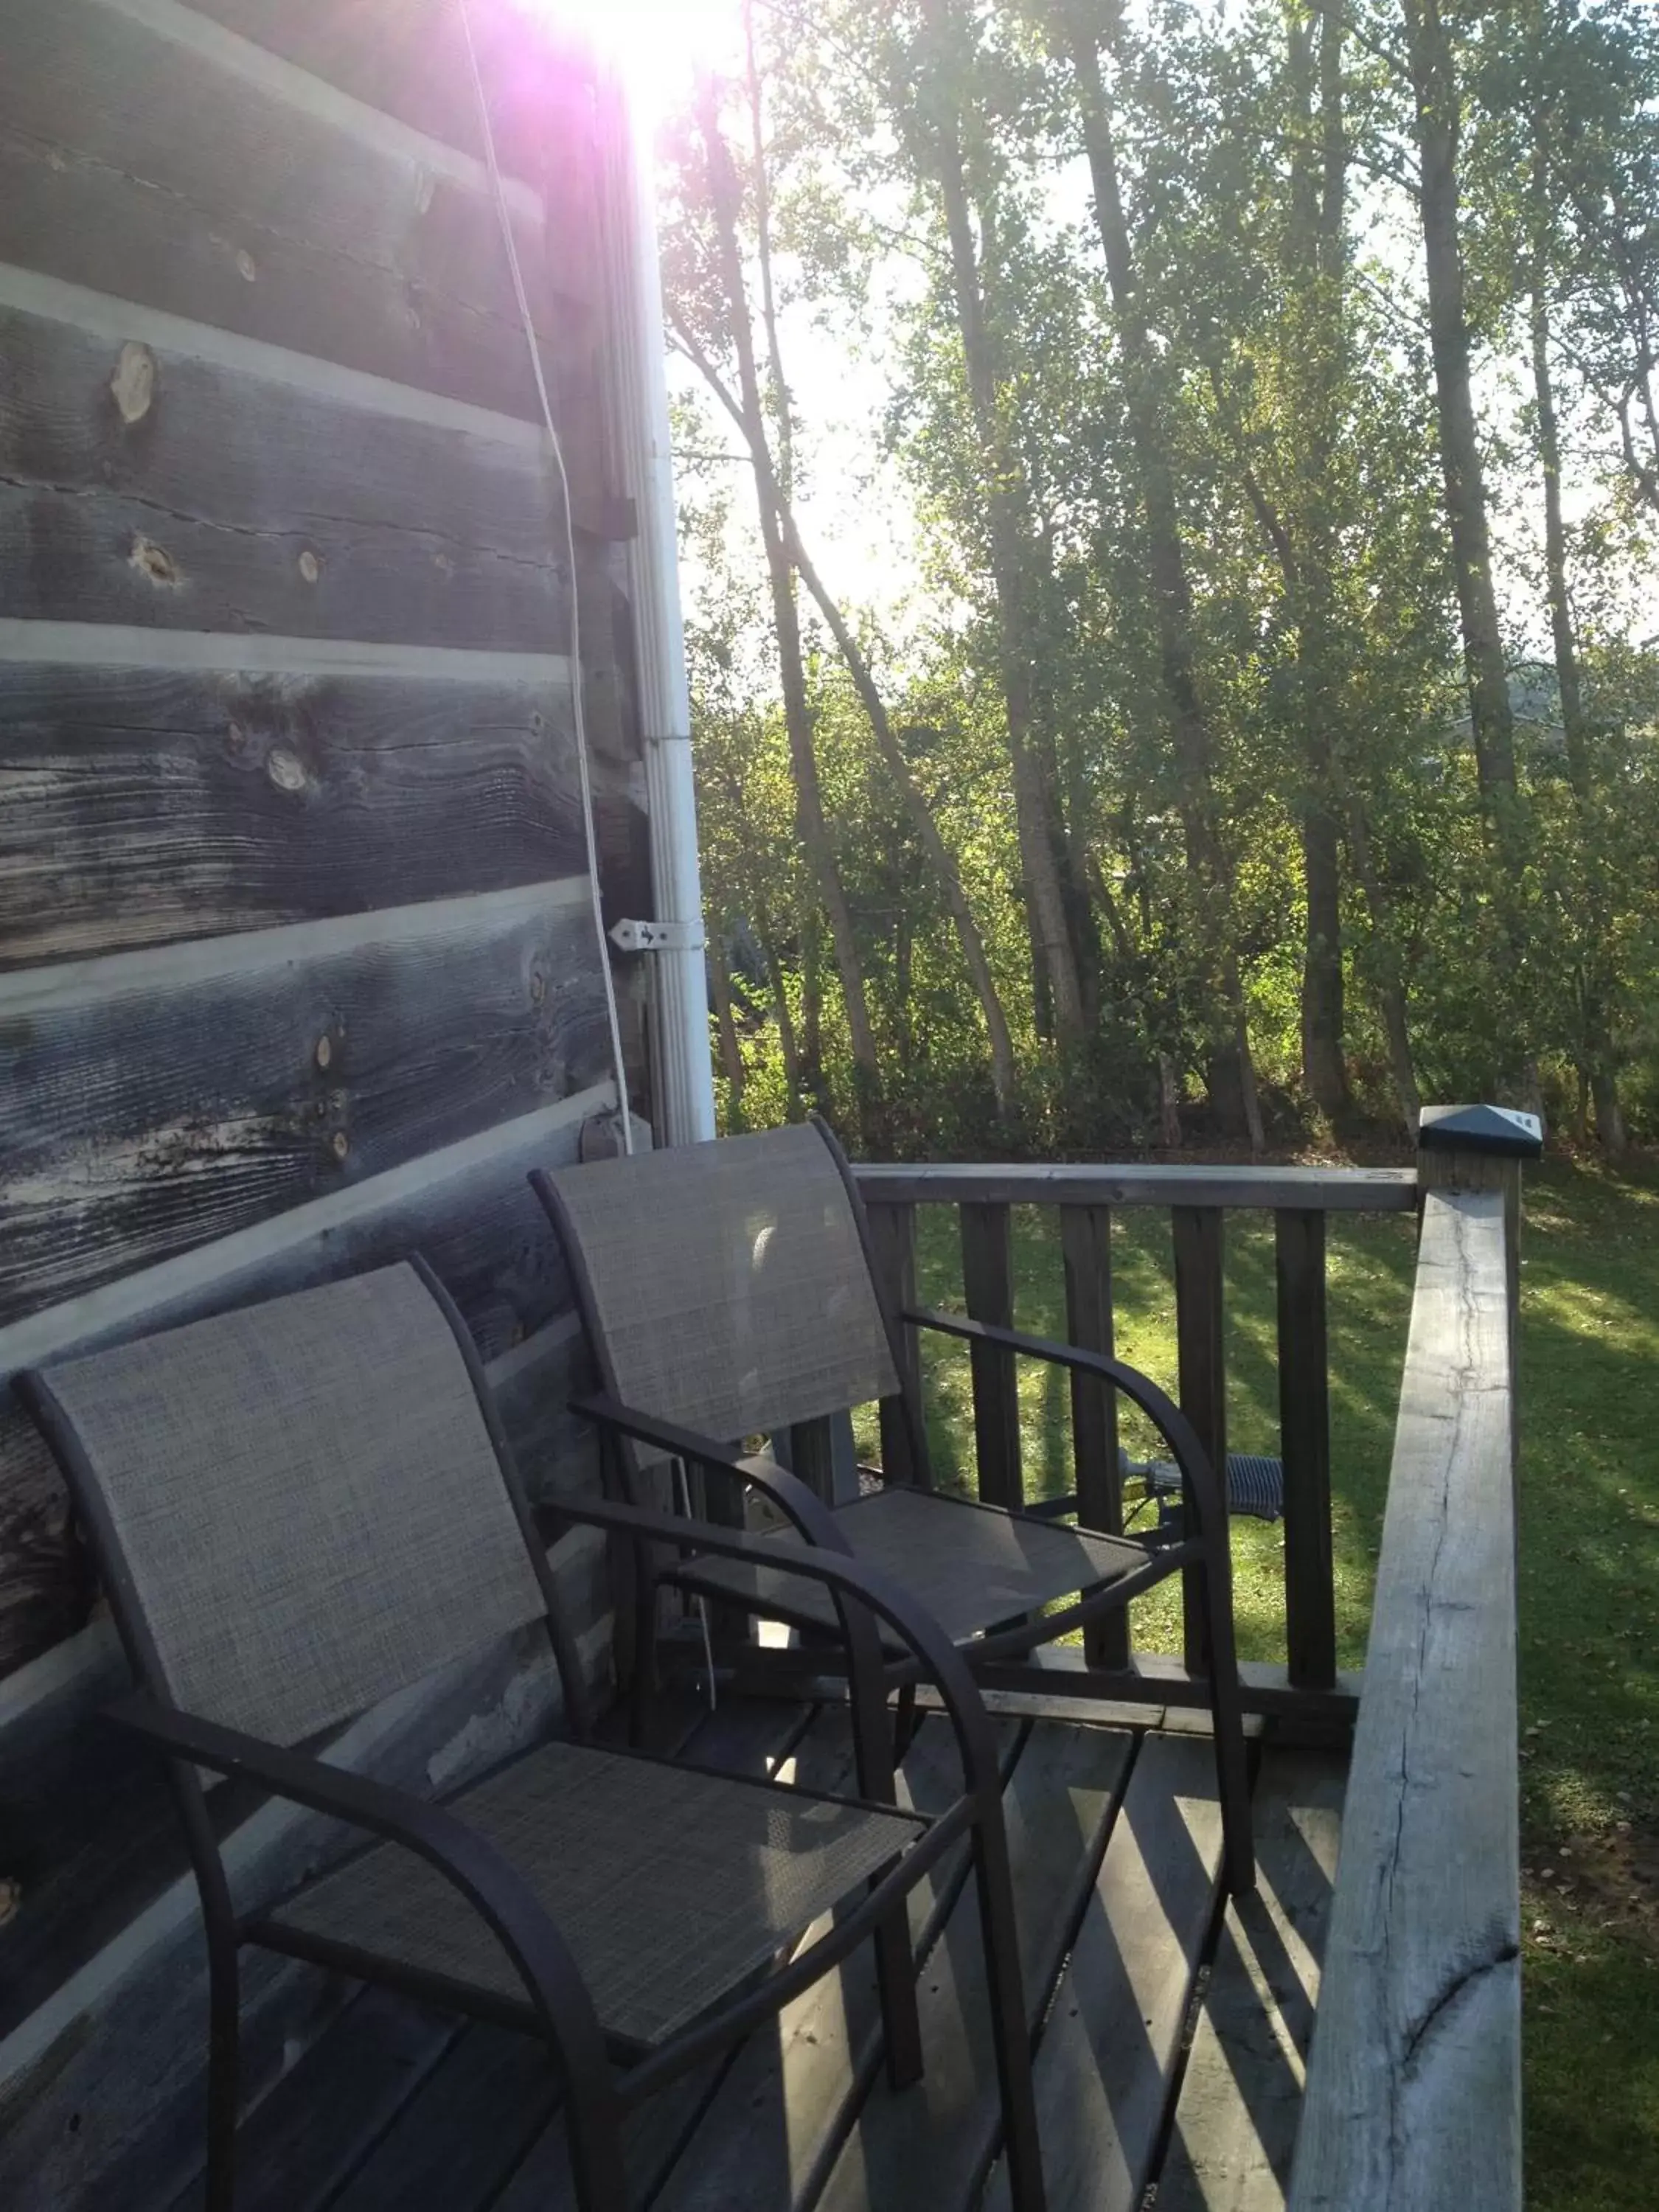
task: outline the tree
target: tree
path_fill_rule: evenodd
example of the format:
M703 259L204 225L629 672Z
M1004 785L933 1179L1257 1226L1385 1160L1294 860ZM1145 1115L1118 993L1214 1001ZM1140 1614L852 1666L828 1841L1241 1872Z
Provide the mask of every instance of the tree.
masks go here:
M781 498L757 363L752 322L738 242L741 187L721 131L714 81L705 75L699 86L696 111L706 166L707 202L713 225L713 270L718 283L724 332L736 364L740 420L752 462L797 802L797 827L828 921L850 1031L861 1129L867 1135L873 1127L880 1093L880 1066L866 1000L860 946L821 796L793 565L780 518Z
M1082 138L1092 181L1094 210L1116 315L1129 428L1137 466L1158 635L1160 665L1182 800L1187 861L1196 894L1192 908L1200 939L1197 951L1206 1023L1207 1082L1224 1127L1247 1131L1254 1151L1265 1144L1237 959L1229 934L1231 870L1219 832L1214 794L1215 743L1200 693L1194 635L1193 596L1182 543L1178 498L1170 455L1162 362L1140 308L1134 258L1097 31L1074 0L1056 0L1054 31L1074 72ZM1113 0L1106 10L1108 40L1119 55L1124 34L1121 8Z

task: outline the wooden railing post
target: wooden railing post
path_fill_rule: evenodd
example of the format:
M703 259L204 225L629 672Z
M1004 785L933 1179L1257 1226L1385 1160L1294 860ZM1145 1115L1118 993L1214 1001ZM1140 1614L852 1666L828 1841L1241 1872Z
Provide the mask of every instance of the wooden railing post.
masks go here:
M1522 2203L1520 1962L1514 1364L1520 1161L1541 1149L1536 1121L1479 1108L1431 1110L1424 1115L1422 1225L1368 1657L1344 1813L1340 1856L1290 2194L1290 2212L1519 2212Z
M872 1257L880 1291L890 1314L899 1314L916 1305L916 1208L913 1203L871 1200L866 1206ZM922 1470L917 1467L903 1401L890 1398L880 1402L879 1415L883 1473L889 1481L915 1485L921 1480ZM912 1406L921 1407L920 1358L915 1330L899 1324L896 1352L901 1382Z
M1180 1402L1212 1460L1225 1499L1227 1435L1224 1338L1224 1216L1219 1206L1178 1206L1172 1208ZM1207 1674L1209 1663L1200 1570L1189 1568L1183 1571L1183 1638L1185 1664L1192 1674ZM1188 1528L1196 1526L1194 1501L1188 1495L1182 1499Z
M980 1495L986 1503L1016 1509L1022 1504L1023 1486L1015 1358L1012 1352L977 1343L969 1346ZM1013 1326L1013 1282L1011 1212L1006 1204L963 1204L959 1212L965 1304L970 1317L1006 1328Z
M1111 1357L1114 1340L1109 1209L1103 1206L1073 1206L1060 1208L1061 1243L1065 1274L1068 1342ZM1070 1386L1079 1524L1082 1527L1115 1535L1123 1531L1115 1391L1097 1380L1074 1372ZM1128 1613L1124 1607L1085 1632L1085 1656L1091 1666L1122 1668L1129 1662Z
M1336 1678L1326 1293L1326 1235L1323 1212L1285 1208L1275 1215L1280 1450L1284 1473L1284 1534L1287 1663L1290 1682L1296 1687L1331 1689Z
M1511 1374L1516 1373L1519 1322L1522 1170L1526 1161L1542 1153L1542 1125L1536 1116L1514 1109L1480 1105L1425 1108L1419 1127L1419 1197L1432 1189L1461 1191L1496 1190L1504 1197ZM1518 1422L1512 1439L1518 1456Z

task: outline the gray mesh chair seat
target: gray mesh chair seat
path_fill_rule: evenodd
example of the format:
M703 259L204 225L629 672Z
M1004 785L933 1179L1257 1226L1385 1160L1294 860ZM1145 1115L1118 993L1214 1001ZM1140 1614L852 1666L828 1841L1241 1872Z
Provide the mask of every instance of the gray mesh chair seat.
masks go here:
M665 1454L738 1487L726 1502L746 1511L757 1492L799 1534L876 1567L925 1607L985 1683L1073 1629L1090 1627L1168 1575L1190 1571L1202 1605L1230 1885L1237 1894L1255 1882L1248 1784L1231 1615L1231 1556L1224 1496L1193 1426L1151 1379L1103 1355L931 1310L897 1308L878 1283L863 1204L849 1165L827 1127L818 1121L719 1141L537 1173L531 1178L563 1243L604 1392L585 1404L611 1442L613 1466L635 1498ZM941 1498L933 1490L914 1365L901 1356L905 1330L939 1331L1085 1375L1126 1395L1158 1425L1179 1466L1193 1523L1167 1545L1062 1526L1058 1510L1029 1514ZM835 1617L827 1591L805 1595L751 1564L708 1559L635 1545L631 1605L635 1693L642 1725L658 1674L656 1585L666 1580L811 1629ZM769 1462L741 1457L731 1441L806 1429L874 1400L906 1445L906 1480L834 1505ZM780 1681L817 1674L823 1655L768 1650L750 1663ZM888 1679L902 1692L898 1745L915 1712L914 1682L896 1667ZM1121 1678L1099 1686L1117 1696L1137 1686Z
M629 2212L623 2108L736 2043L867 1942L873 1949L890 2079L901 2088L921 2073L924 2054L908 1921L908 1896L958 1837L969 1837L986 1932L988 1995L1018 2212L1042 2212L1041 2165L995 1746L981 1700L952 1648L919 1610L845 1561L798 1549L797 1575L833 1583L853 1599L844 1631L859 1799L826 1797L593 1746L577 1646L560 1617L552 1572L465 1324L428 1269L415 1261L81 1357L15 1380L70 1484L140 1690L112 1715L163 1756L178 1799L204 1909L210 1980L206 2212L233 2212L239 2102L240 1954L247 1944L302 1957L536 2036L562 2088L578 2212ZM575 1741L543 1742L441 1803L343 1770L307 1748L329 1730L477 1650L540 1625L549 1637ZM283 1901L234 1893L206 1801L213 1778L234 1774L333 1822L368 1847ZM940 1690L962 1761L963 1792L931 1822L890 1809L875 1614L902 1631L913 1659ZM735 1532L696 1525L701 1547L774 1570L781 1555ZM616 1526L606 1501L568 1498L566 1514ZM644 1542L687 1526L635 1516Z
M1133 1540L1101 1535L953 1498L893 1486L871 1492L840 1510L835 1518L860 1558L904 1585L955 1642L968 1642L999 1625L1024 1618L1076 1594L1101 1589L1147 1567L1146 1550ZM711 1558L693 1561L673 1573L672 1580L702 1595L736 1599L757 1613L815 1626L834 1627L836 1612L830 1594L792 1576Z
M910 1845L927 1824L914 1816L882 1813L777 1786L744 1783L584 1747L551 1743L448 1802L520 1873L564 1934L608 2034L637 2046L657 2045L769 1963L812 1923ZM304 1942L367 1948L404 1968L488 1990L528 2015L521 1977L479 1919L455 1914L445 1880L422 1861L395 1845L381 1845L323 1878L270 1917L270 1928Z

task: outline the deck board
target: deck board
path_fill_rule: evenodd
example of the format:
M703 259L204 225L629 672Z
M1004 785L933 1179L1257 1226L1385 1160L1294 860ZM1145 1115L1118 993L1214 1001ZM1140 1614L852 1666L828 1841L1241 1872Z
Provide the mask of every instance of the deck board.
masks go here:
M1200 1738L1158 1735L1144 1739L1097 1879L1036 2052L1035 2078L1050 2212L1135 2212L1152 2174L1190 1994L1218 1899L1222 1842L1212 1748ZM1005 2168L1000 2164L985 2197L986 2212L1005 2212L1009 2201Z
M1202 1736L1102 1727L1048 1716L999 1720L1050 2212L1135 2212L1155 2179L1160 2212L1282 2212L1339 1834L1346 1762L1339 1753L1262 1746L1255 1801L1261 1894L1219 1913L1221 1841L1212 1747ZM886 2086L872 1960L862 1952L745 2043L648 2100L631 2119L627 2148L636 2212L1006 2212L1000 2109L990 2054L976 1901L962 1852L912 1899L927 2075L897 2095ZM380 1991L362 1996L244 2124L246 2202L294 2212L386 2212L419 2202L454 2212L575 2212L562 2122L542 2056L522 2039L480 2026L454 2027ZM671 1733L684 1757L830 1790L850 1786L854 1765L844 1705L807 1710L730 1699L712 1718L686 1711ZM948 1724L937 1714L924 1718L902 1771L902 1795L922 1811L949 1802L960 1782ZM1200 1966L1214 1948L1208 1987L1194 2008Z
M365 1988L326 2033L243 2122L239 2136L237 2212L320 2212L362 2155L363 2147L411 2105L457 2038L459 2024L454 2017L419 2007L384 1989ZM169 2212L199 2212L205 2203L205 2185L199 2175L169 2207ZM334 2094L335 2085L349 2075L352 2087L349 2099Z
M873 2081L817 2202L820 2212L871 2212L871 2208L927 2205L931 2212L967 2212L995 2153L1000 2125L976 1898L969 1887L959 1899L940 1940L923 1966L921 2008L927 2070L921 2083L896 2094L883 2077ZM1061 1964L1135 1752L1134 1738L1123 1732L1042 1721L1034 1723L1004 1794L1024 1984L1031 2018L1038 2016Z
M1283 2212L1301 2105L1338 1850L1347 1762L1334 1753L1266 1751L1254 1801L1259 1887L1255 1898L1229 1903L1181 2088L1173 2132L1158 2182L1158 2212Z
M880 2063L881 2033L872 1958L868 1945L786 2009L776 2026L750 2036L655 2203L654 2212L769 2212L795 2204L811 2189L830 2148L840 2141ZM921 1725L901 1771L901 1801L923 1812L939 1812L961 1792L960 1765L946 1721L930 1716ZM953 1851L910 1893L909 1917L913 1945L923 1961L955 1904L967 1872L965 1847ZM852 1765L845 1712L826 1716L804 1747L794 1778L804 1787L848 1787ZM1006 1720L997 1723L1007 1765L1024 1744L1024 1732Z

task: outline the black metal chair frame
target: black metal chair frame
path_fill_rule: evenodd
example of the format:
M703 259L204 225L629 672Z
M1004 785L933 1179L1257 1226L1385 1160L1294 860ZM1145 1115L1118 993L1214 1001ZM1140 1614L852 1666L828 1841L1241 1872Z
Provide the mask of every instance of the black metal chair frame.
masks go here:
M580 2212L627 2212L629 2197L621 2129L629 2108L778 2012L872 1937L874 1941L889 2079L899 2088L921 2077L924 2060L904 1899L961 1836L969 1836L987 1960L992 2031L1014 2212L1043 2212L1044 2193L998 1753L982 1698L959 1654L914 1599L854 1558L832 1530L797 1547L605 1501L561 1501L565 1516L610 1530L636 1546L701 1550L799 1576L831 1591L844 1638L860 1796L835 1801L887 1812L894 1802L877 1621L907 1644L915 1674L937 1686L963 1762L963 1793L943 1813L919 1825L918 1839L816 1941L652 2049L607 2036L567 1941L512 1863L450 1808L182 1711L166 1695L163 1670L96 1477L44 1370L31 1370L14 1382L56 1457L104 1570L112 1615L139 1688L105 1716L162 1757L184 1829L203 1908L210 1980L206 2212L234 2212L240 2081L240 1953L244 1943L270 1949L539 2038L562 2077L573 2175ZM266 1916L300 1892L239 1913L206 1802L204 1767L409 1849L430 1864L494 1932L525 1985L523 2002L351 1946L273 1923ZM469 1330L433 1272L417 1256L413 1263L447 1317L465 1362L546 1603L545 1624L573 1733L586 1741L592 1722L574 1645L561 1621L550 1570ZM726 1773L732 1789L766 1785Z
M1178 1466L1197 1528L1148 1555L1145 1567L1080 1591L1077 1601L1057 1611L989 1626L988 1632L956 1642L957 1653L983 1686L996 1687L998 1667L1107 1617L1175 1573L1196 1568L1200 1580L1227 1887L1235 1896L1250 1893L1255 1879L1249 1775L1233 1623L1229 1516L1221 1481L1189 1419L1149 1376L1104 1354L931 1309L895 1307L884 1293L864 1203L849 1162L832 1131L817 1115L810 1118L836 1163L845 1188L899 1382L902 1417L920 1487L933 1489L923 1411L903 1352L903 1329L924 1329L1007 1351L1097 1379L1123 1393L1154 1424ZM595 1421L611 1447L608 1457L629 1498L640 1496L623 1442L631 1440L727 1479L766 1498L807 1544L856 1555L843 1518L800 1479L768 1458L750 1457L624 1403L599 1319L599 1304L580 1243L552 1179L538 1170L529 1178L561 1237L602 1389L574 1402L573 1410ZM656 1589L664 1583L696 1591L696 1568L665 1566L647 1544L635 1545L629 1626L638 1729L643 1730L657 1686L657 1639L642 1626L656 1620ZM884 1664L884 1690L900 1693L893 1753L900 1754L915 1719L915 1664L902 1658ZM830 1671L820 1649L802 1656L768 1652L766 1670L778 1679ZM811 1637L822 1622L770 1602L767 1608ZM1046 1519L1077 1505L1068 1498L1028 1518ZM963 1510L1003 1510L963 1499ZM733 1594L723 1586L712 1594L728 1605Z

